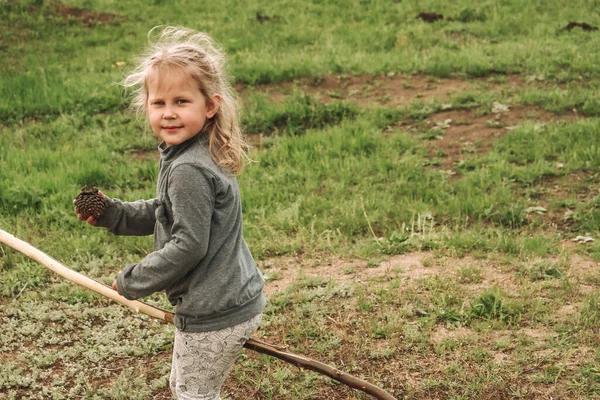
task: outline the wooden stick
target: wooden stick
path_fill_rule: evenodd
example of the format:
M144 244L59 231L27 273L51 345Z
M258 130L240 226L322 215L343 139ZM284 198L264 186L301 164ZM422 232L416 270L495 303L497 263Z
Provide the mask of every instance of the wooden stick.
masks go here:
M37 261L54 272L75 283L98 293L115 301L136 311L165 321L171 323L173 322L174 315L170 313L139 301L129 300L120 295L110 287L94 280L70 269L56 260L29 244L0 229L0 241Z
M282 350L270 344L250 338L244 345L246 348L278 358L293 365L314 371L327 376L355 389L360 390L371 395L377 399L386 400L398 400L386 391L366 381L351 375L345 373L335 368L328 365L312 359Z
M137 300L129 300L120 295L110 287L72 270L28 243L15 237L0 228L0 241L35 260L66 279L96 292L136 311L173 324L174 314L170 312ZM318 361L289 352L280 347L250 338L245 343L243 347L278 358L293 365L314 371L327 376L351 387L367 393L380 400L398 400L388 392L359 378L347 374L337 369Z

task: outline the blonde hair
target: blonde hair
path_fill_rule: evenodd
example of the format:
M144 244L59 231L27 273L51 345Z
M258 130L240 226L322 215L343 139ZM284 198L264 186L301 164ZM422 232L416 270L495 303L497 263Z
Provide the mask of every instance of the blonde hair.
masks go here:
M151 72L156 71L178 69L189 74L197 84L201 92L209 102L214 103L213 94L219 94L221 98L217 113L211 118L207 120L203 130L209 137L209 152L217 164L235 175L242 173L245 164L248 146L243 138L239 121L238 102L227 76L224 51L206 34L185 28L167 26L167 27L158 26L151 29L148 35L149 45L145 52L137 60L137 67L123 80L122 86L133 89L132 106L139 115L145 114L148 100L147 78Z

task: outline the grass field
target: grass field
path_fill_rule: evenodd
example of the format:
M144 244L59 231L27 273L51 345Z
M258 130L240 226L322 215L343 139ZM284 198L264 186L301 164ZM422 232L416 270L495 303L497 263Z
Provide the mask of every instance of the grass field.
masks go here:
M261 0L212 2L80 0L0 0L0 228L24 239L75 270L109 284L122 267L152 251L151 237L116 237L77 221L71 201L83 185L96 185L110 196L128 200L153 197L157 174L156 141L128 109L127 96L117 84L146 41L147 30L158 24L181 25L209 32L228 52L231 76L244 107L242 119L254 160L239 179L243 197L245 237L267 280L268 305L257 338L319 360L385 388L399 399L595 399L600 397L600 36L598 1L439 1L327 0L271 2ZM0 399L167 399L173 328L132 312L56 276L37 263L3 245L0 250ZM365 395L321 376L247 350L241 356L224 388L225 399L368 399ZM156 294L144 300L168 309L164 295Z

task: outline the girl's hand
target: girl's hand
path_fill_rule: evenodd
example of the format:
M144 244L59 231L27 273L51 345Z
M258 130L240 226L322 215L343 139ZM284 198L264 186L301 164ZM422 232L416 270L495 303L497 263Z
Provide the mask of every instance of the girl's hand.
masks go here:
M117 280L115 279L112 284L112 289L116 291L120 294L118 288L117 284Z
M97 219L92 216L88 217L87 219L83 217L83 215L79 213L76 207L75 206L74 210L77 215L77 218L81 221L85 221L89 224L95 226L97 223ZM106 195L99 190L98 193L101 197L106 198ZM76 201L74 198L73 203L74 205Z
M92 216L91 216L86 219L84 218L82 214L78 213L77 209L75 207L75 213L77 214L77 218L81 221L85 221L89 224L94 226L97 224L97 220Z

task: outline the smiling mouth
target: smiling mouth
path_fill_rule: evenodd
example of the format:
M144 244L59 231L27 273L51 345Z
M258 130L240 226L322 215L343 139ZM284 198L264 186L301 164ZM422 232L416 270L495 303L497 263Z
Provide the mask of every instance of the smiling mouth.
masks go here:
M166 126L162 128L162 129L168 132L174 132L181 128L180 126Z

